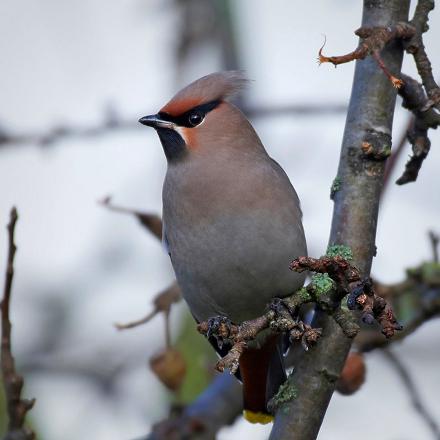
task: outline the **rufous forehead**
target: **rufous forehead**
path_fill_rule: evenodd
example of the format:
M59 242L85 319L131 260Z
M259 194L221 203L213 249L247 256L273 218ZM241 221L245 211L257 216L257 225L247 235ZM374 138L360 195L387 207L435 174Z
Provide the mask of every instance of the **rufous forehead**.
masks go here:
M172 116L179 116L193 108L202 104L202 98L185 98L187 99L172 100L165 105L165 106L159 110Z

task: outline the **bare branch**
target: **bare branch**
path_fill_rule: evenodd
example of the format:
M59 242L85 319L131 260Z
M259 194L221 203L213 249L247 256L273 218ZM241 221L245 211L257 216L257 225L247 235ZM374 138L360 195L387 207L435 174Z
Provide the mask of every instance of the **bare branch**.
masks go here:
M431 145L428 135L428 128L436 129L440 123L440 116L436 111L431 108L426 109L428 100L422 87L417 81L406 75L401 75L404 79L404 86L398 90L403 99L402 105L413 113L415 118L413 123L407 132L407 137L412 145L413 155L407 163L403 175L395 182L400 185L416 180L420 169L424 160L427 156Z
M440 428L435 419L430 413L428 409L424 404L415 384L408 370L397 356L390 349L386 349L382 351L386 358L394 368L399 375L405 388L410 396L411 402L414 408L428 427L436 440L440 440Z
M440 235L436 233L433 231L429 231L428 235L430 240L432 250L433 260L435 263L439 263L439 249Z
M440 98L440 89L434 78L430 61L427 55L423 41L423 33L429 29L428 20L430 11L433 10L435 5L434 0L419 0L417 4L413 18L410 23L416 30L415 34L409 40L405 42L405 48L407 52L412 54L417 67L418 72L421 78L429 99L423 109L426 110L435 105L439 110Z
M76 126L68 124L53 127L41 132L27 132L21 133L11 132L0 125L0 148L30 145L35 145L44 148L52 147L63 141L79 139L92 139L113 134L113 133L123 131L135 131L140 129L140 125L136 122L137 117L124 118L114 115L101 122L84 126ZM288 104L282 105L241 106L243 112L252 118L268 118L277 117L285 115L294 115L298 117L309 117L318 116L324 114L344 114L346 111L346 105L342 103L324 103L315 104L311 103L292 105Z
M167 346L169 346L169 322L168 317L172 304L181 301L181 291L179 287L175 281L173 284L163 291L156 295L153 302L154 306L153 310L143 318L128 323L122 324L115 324L115 327L119 330L123 330L133 328L147 323L155 316L159 313L164 313L165 317L166 327L166 336Z
M338 173L342 185L334 195L335 206L329 243L340 243L350 247L353 254L353 262L363 278L369 275L372 259L375 252L375 238L380 195L384 174L385 162L365 158L361 146L364 141L374 138L377 145L390 146L393 119L396 97L396 92L372 57L367 57L361 62L357 62L342 145ZM351 340L345 336L337 323L325 313L318 311L312 325L323 329L321 339L314 349L298 357L293 374L288 379L288 385L296 389L297 398L292 398L277 410L270 439L282 440L293 438L312 440L316 438L328 405L351 345ZM407 20L410 0L364 0L362 27L385 28ZM388 69L397 77L400 73L403 53L398 42L392 40L382 49L380 55Z
M356 49L352 52L348 54L340 56L332 56L328 57L323 55L322 51L325 44L319 49L318 60L319 64L326 63L331 63L335 66L356 60L360 60L364 59L368 56L372 56L385 74L391 82L395 88L400 88L403 84L402 80L391 74L382 59L380 53L387 43L393 40L400 39L406 39L410 38L414 35L415 31L414 27L404 22L400 22L392 26L376 27L362 27L355 31L355 34L361 38L361 41Z
M144 227L148 229L154 236L160 240L162 239L162 220L158 215L154 214L147 213L124 207L113 205L111 202L111 196L107 196L97 202L112 211L134 215Z
M16 209L12 208L10 214L10 221L7 227L8 231L8 240L9 244L8 251L6 272L4 290L1 305L2 327L1 352L1 365L3 381L7 404L8 418L9 416L8 431L2 440L31 440L35 438L35 434L31 429L24 426L25 418L27 413L34 405L35 399L30 400L21 398L21 394L24 382L23 377L16 372L14 358L12 354L11 331L11 324L9 314L11 294L14 271L14 259L16 248L14 241L14 235L15 227L18 217Z

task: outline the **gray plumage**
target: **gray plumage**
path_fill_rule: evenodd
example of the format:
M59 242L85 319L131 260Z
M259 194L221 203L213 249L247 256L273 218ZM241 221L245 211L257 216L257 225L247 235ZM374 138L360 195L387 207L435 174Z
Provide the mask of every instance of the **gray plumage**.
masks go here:
M203 77L183 89L156 114L141 118L140 123L156 128L169 164L163 188L163 234L180 287L192 313L199 322L221 314L237 324L261 316L273 298L287 296L302 286L305 275L291 272L288 265L291 260L307 253L299 200L285 172L267 153L253 128L241 111L227 100L247 82L240 72L221 72ZM260 334L255 342L248 345L240 357L239 374L243 382L244 409L247 420L267 423L270 419L266 404L286 378L280 349L282 337ZM224 355L230 347L220 346L215 338L209 340L220 354Z
M261 315L272 298L287 296L303 285L304 275L291 272L288 267L291 260L307 252L298 197L287 176L280 166L268 155L255 131L242 113L230 103L226 101L206 115L204 121L197 127L177 130L185 141L188 153L176 161L170 159L163 189L163 218L170 255L177 279L186 301L197 320L202 321L216 315L226 315L234 322L238 323ZM187 97L192 89L200 90L200 80L184 89ZM182 101L176 99L176 105L182 106ZM166 106L172 109L173 99ZM207 83L210 78L206 77L202 80Z

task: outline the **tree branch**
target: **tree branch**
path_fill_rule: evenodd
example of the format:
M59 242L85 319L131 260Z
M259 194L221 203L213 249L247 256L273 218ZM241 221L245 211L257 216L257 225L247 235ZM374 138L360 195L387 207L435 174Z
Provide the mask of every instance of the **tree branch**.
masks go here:
M379 201L384 171L384 161L377 161L364 157L361 147L363 142L368 141L379 151L391 145L391 133L396 96L396 91L370 56L361 62L357 62L341 152L338 175L342 183L340 188L334 195L335 204L329 244L345 244L352 249L355 265L364 277L369 274L375 249L375 239ZM314 349L302 355L297 361L294 372L288 379L288 383L295 388L297 397L283 404L277 411L270 439L277 440L289 439L312 440L316 438L328 405L351 345L351 340L344 335L338 324L324 313L318 312L312 326L323 328L321 340ZM408 19L409 0L364 0L364 6L362 27L387 27ZM400 72L403 54L401 46L397 41L392 41L381 51L381 57L392 72Z
M398 90L403 99L402 106L413 112L414 118L413 124L409 128L407 132L407 137L412 146L413 155L406 164L404 173L396 182L399 186L416 180L420 169L424 160L428 155L431 143L428 137L428 128L436 129L440 124L440 115L434 110L427 105L428 100L422 86L415 80L406 75L402 75L405 85Z
M419 0L417 4L413 18L410 23L416 30L416 31L412 38L405 43L405 48L407 52L412 54L417 67L418 72L421 78L429 99L424 108L425 111L433 106L439 109L440 99L440 89L434 78L430 61L427 55L423 41L423 33L429 29L428 20L430 11L433 10L435 5L434 0Z
M398 39L409 39L414 35L415 31L414 27L404 22L400 22L393 25L385 26L378 26L370 27L364 26L355 31L355 34L361 38L361 41L356 49L352 52L348 54L340 56L325 56L321 53L325 44L320 48L318 55L318 60L319 64L326 63L331 63L335 66L356 60L362 60L371 55L391 82L395 88L400 88L404 82L390 73L382 59L380 53L383 49L390 41Z
M16 209L12 208L10 214L10 221L7 227L8 231L8 240L9 244L8 251L6 272L4 290L1 305L2 327L1 352L1 365L3 381L7 403L7 408L9 420L7 432L2 440L31 440L35 438L34 432L30 429L24 426L25 418L27 413L34 405L35 399L30 400L21 398L21 394L24 382L22 377L16 371L14 358L12 354L11 337L11 323L9 315L10 303L12 286L14 271L14 259L16 248L14 241L14 235L15 227L18 217Z

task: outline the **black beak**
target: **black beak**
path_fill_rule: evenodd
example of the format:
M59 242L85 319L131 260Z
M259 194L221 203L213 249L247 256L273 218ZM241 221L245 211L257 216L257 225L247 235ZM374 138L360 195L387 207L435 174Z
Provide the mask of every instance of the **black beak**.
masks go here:
M164 128L173 129L176 125L172 122L161 119L161 117L157 114L153 115L145 116L139 119L139 122L144 125L152 127L156 129L159 128Z

